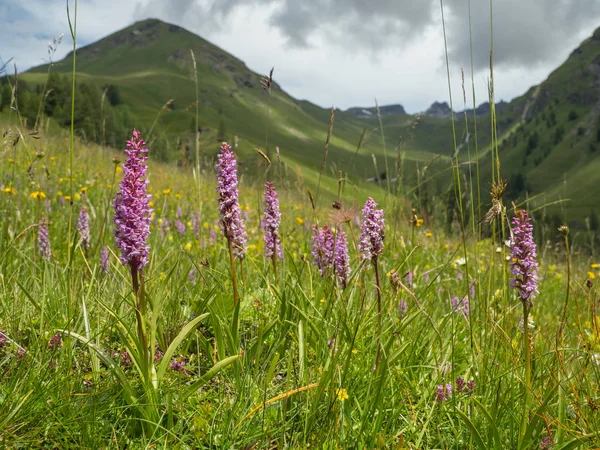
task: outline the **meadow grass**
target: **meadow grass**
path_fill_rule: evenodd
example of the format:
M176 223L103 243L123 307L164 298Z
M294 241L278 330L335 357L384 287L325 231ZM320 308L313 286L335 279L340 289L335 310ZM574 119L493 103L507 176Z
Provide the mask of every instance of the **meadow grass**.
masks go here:
M379 335L374 271L354 251L359 230L353 218L343 225L349 237L352 272L347 288L341 289L329 275L321 276L311 262L311 223L330 223L337 194L321 191L321 207L314 212L304 189L276 179L283 216L281 231L284 254L277 279L264 255L255 186L241 184L240 199L249 237L240 290L239 335L230 335L233 301L226 243L218 226L214 174L210 166L200 169L202 211L196 235L191 220L198 210L198 186L188 170L149 162L149 176L154 212L150 241L150 261L146 271L146 290L151 310L159 311L155 344L159 356L194 317L209 313L182 343L168 363L185 361L185 370L167 370L158 398L145 399L144 386L124 351L131 345L123 331L136 322L128 271L120 264L112 236L112 198L121 175L114 158L124 159L117 151L75 142L72 177L68 176L68 157L64 140L46 136L13 144L17 126L10 126L3 147L2 239L0 243L2 358L2 440L9 446L89 447L158 445L168 447L257 448L278 447L509 448L517 447L523 399L523 357L520 301L508 285L508 248L500 241L445 234L433 220L412 220L409 212L381 199L389 229L380 261L382 311L382 359L375 371ZM537 446L541 440L563 430L563 445L591 447L596 443L600 338L595 281L597 269L587 255L574 258L564 327L560 327L567 288L567 266L564 245L546 251L541 244L540 295L535 301L530 322L532 375L526 434L522 449ZM78 237L68 243L69 201L76 212L84 204L90 213L92 247L85 252ZM86 337L114 360L135 393L136 403L129 402L112 368L70 332ZM48 262L37 251L37 231L43 216L48 219L52 256ZM206 379L202 378L217 362L239 354L237 362ZM110 249L108 273L101 272L99 253L104 244ZM468 297L469 314L452 306L452 297ZM455 392L441 401L436 389L453 382ZM456 391L456 378L473 381L473 390ZM400 221L393 240L390 227L396 213ZM203 381L186 397L183 393L197 380ZM352 198L342 192L341 203L351 205ZM186 225L182 233L174 227L178 218ZM140 409L153 411L151 425ZM61 345L48 343L59 332ZM73 198L68 194L71 177L75 188ZM69 287L69 257L73 271ZM561 404L566 412L559 422Z

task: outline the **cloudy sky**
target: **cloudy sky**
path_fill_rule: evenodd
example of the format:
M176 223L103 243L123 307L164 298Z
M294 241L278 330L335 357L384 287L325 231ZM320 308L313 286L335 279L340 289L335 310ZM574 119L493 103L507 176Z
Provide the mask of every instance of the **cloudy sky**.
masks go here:
M80 46L89 43L142 19L154 17L185 27L240 58L254 71L264 74L275 65L274 77L284 89L297 98L306 99L325 107L372 106L376 97L380 104L400 103L411 113L422 111L434 101L449 101L440 0L79 0L77 29ZM600 0L494 0L493 7L494 71L496 100L508 100L523 93L531 86L544 80L551 70L561 64L578 44L600 26ZM13 56L20 72L48 59L47 44L55 36L66 34L55 55L55 61L71 50L65 0L0 0L0 57L5 61ZM444 0L444 13L454 109L463 109L460 69L465 69L470 102L471 52L478 105L487 99L487 83L489 78L490 10L489 0ZM471 41L469 37L469 2L471 22ZM68 0L73 11L73 0Z

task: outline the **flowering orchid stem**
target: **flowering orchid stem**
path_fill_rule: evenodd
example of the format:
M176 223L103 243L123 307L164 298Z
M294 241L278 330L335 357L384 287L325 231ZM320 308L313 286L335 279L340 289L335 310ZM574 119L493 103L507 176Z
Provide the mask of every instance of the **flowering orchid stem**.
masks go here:
M375 271L376 283L377 295L378 317L378 332L377 330L378 338L377 353L375 365L375 370L377 370L381 358L382 336L382 305L381 292L380 279L378 265L377 257L372 259L372 260Z
M236 272L235 261L233 253L233 244L231 240L232 239L228 239L228 249L231 268L232 283L233 287L234 303L234 307L237 307L239 300L238 287L237 276Z
M144 366L144 374L147 379L145 379L147 386L151 378L149 371L150 355L148 348L148 342L144 320L146 315L146 305L143 279L143 275L136 266L130 265L132 280L132 285L136 301L136 316L138 332L138 337L141 343L142 353L143 351L142 359Z
M276 257L274 254L271 258L272 261L274 276L276 284L278 280L277 267L277 262Z
M529 419L529 411L531 384L531 365L530 342L529 326L528 323L530 308L528 301L523 301L523 341L524 363L525 374L524 383L524 393L522 417L520 431L520 438L521 442L519 448L523 448L524 442L521 441L525 438L525 436Z

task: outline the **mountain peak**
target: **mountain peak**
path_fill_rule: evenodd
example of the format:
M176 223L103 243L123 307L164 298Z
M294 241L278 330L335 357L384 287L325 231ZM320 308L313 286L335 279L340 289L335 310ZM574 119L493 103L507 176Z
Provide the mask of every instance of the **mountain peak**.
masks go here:
M451 111L450 107L447 102L439 102L435 101L424 113L424 115L432 117L441 118L451 118Z

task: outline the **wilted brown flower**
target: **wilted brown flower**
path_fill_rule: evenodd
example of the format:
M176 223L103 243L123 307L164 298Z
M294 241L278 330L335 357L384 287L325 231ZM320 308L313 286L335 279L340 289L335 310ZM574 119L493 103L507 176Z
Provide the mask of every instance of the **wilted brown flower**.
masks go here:
M334 210L330 214L330 220L336 225L352 221L358 216L359 212L359 208L355 205L349 206L350 207L340 204L338 209L334 205Z
M506 190L507 186L507 181L501 179L493 183L490 194L491 196L491 207L486 213L480 221L485 224L490 224L494 219L496 217L500 215L503 209L502 198Z

